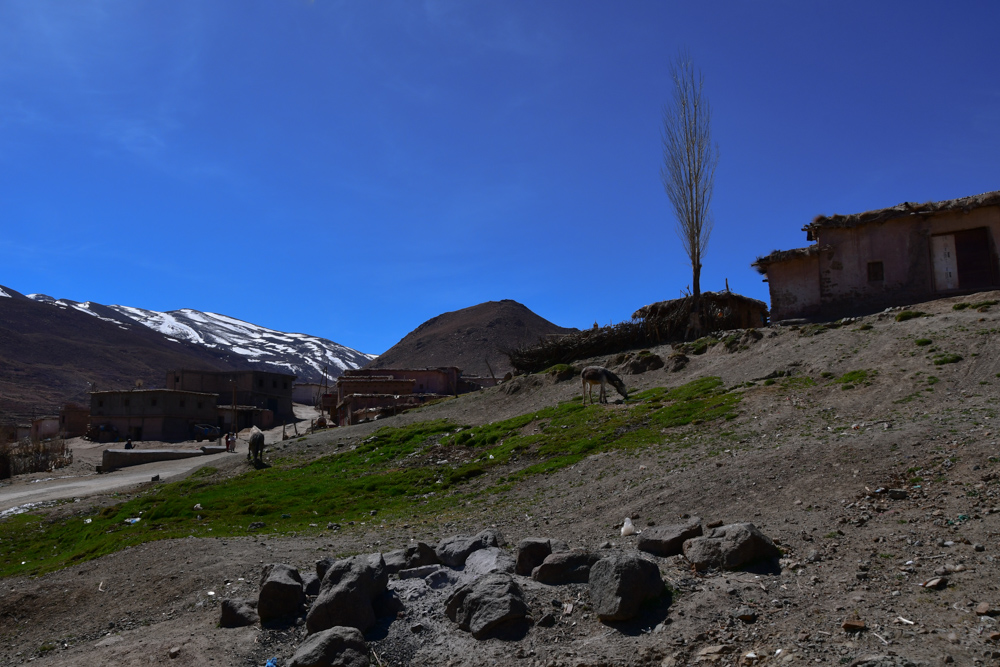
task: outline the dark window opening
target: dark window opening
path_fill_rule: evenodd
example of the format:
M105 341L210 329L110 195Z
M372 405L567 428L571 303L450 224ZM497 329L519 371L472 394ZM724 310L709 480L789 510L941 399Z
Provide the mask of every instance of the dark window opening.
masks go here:
M157 404L157 400L156 398L152 398L150 402L151 407L152 406L156 406Z
M181 399L179 402L179 407L183 408L184 406L185 408L185 400Z
M129 406L130 404L130 399L124 399L124 406Z
M258 382L258 387L263 388L264 386L264 381L263 379L259 379Z
M880 282L884 280L884 266L882 261L878 261L876 262L870 262L867 264L868 278L868 282Z
M99 400L98 403L98 407L103 407L104 404L103 400Z
M197 408L201 409L203 405L204 404L200 401L198 401L197 404Z

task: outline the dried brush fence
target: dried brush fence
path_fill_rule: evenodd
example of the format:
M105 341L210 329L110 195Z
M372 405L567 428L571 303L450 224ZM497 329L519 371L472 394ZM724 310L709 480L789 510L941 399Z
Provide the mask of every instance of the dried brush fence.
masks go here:
M57 438L40 442L32 442L26 439L12 442L0 442L0 479L8 478L20 474L49 471L72 464L72 450L67 447L65 441L61 438Z
M542 371L558 364L569 364L576 360L683 341L689 323L694 300L692 296L651 304L635 312L632 320L604 327L542 339L535 345L503 350L516 371L531 373ZM751 327L766 324L766 303L728 292L715 293L707 292L700 295L705 322L705 334L720 331L747 327L748 312L759 313Z

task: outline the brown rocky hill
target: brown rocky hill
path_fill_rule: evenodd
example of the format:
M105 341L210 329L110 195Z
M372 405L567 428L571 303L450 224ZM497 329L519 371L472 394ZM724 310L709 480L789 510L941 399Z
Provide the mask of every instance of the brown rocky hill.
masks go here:
M467 375L489 376L487 362L498 377L511 370L510 362L502 350L536 342L540 338L549 334L568 333L576 330L555 325L516 301L506 299L499 301L490 301L467 308L442 314L423 323L386 352L375 359L367 368L412 368L458 366Z
M133 387L138 379L150 387L163 386L167 369L180 367L224 370L239 367L225 357L189 343L171 341L161 334L139 324L127 324L84 313L76 309L37 302L9 288L2 287L0 301L0 417L22 416L55 411L68 400L87 404L91 383L101 390Z

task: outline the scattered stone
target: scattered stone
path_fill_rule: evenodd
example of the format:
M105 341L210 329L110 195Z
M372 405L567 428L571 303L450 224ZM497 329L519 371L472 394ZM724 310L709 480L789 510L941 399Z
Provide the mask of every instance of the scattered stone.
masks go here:
M468 631L477 639L483 639L493 635L504 627L524 621L528 613L528 608L520 588L509 574L492 574L480 578L459 588L446 602L446 614L464 630Z
M427 565L398 571L398 577L402 579L423 578L441 569L440 565Z
M749 607L743 606L733 612L733 617L745 623L753 623L757 621L758 617L757 613Z
M482 531L473 537L461 536L451 536L440 541L435 551L440 562L451 567L461 567L472 552L489 547L504 547L505 541L501 533L497 529L490 528Z
M314 596L318 595L320 591L321 581L319 577L314 573L311 572L301 573L304 593L309 596Z
M180 652L180 647L173 647L168 650L168 655L170 659L175 659L179 656Z
M938 590L942 589L946 587L948 582L947 578L943 577L935 577L924 582L919 585L927 589L934 589Z
M551 613L545 613L537 623L538 626L543 627L553 627L556 621L555 616Z
M491 547L472 552L466 560L464 570L465 574L471 576L480 576L497 572L514 573L515 569L515 561L513 557L498 547Z
M546 557L542 564L535 568L532 572L532 578L541 583L551 585L558 585L572 583L585 583L589 580L591 568L602 556L586 550L577 548L562 552L553 553Z
M334 627L311 635L301 645L288 663L288 667L368 667L370 663L368 655L368 646L359 630L353 627Z
M637 615L641 604L648 599L659 597L663 590L664 586L657 564L634 553L609 555L599 560L591 567L589 577L590 595L596 612L602 622L630 620Z
M564 542L547 538L539 538L529 537L520 541L517 546L516 566L515 571L519 575L530 576L535 567L541 564L548 555L555 552L568 550L568 545Z
M989 633L988 637L990 641L996 642L1000 642L1000 632L994 631Z
M458 574L446 568L439 568L425 577L425 580L432 589L439 589L457 584L460 579Z
M256 610L257 601L241 599L223 599L221 603L221 616L219 625L223 628L231 628L244 627L254 625L260 620Z
M902 500L908 498L908 492L903 489L890 489L886 492L889 498L895 500Z
M991 616L995 614L993 609L989 602L982 602L977 605L975 609L975 613L980 616Z
M706 536L693 538L683 542L683 554L699 571L711 568L734 569L758 560L775 559L780 558L780 551L773 542L751 523L739 523L715 528Z
M250 531L254 531L259 530L267 526L264 522L251 522L246 530Z
M702 649L697 653L698 657L705 657L729 654L735 651L731 645L712 645Z
M297 569L285 564L270 564L265 566L262 572L260 590L257 603L257 611L262 624L281 619L298 617L305 601L302 579Z
M848 619L843 622L841 628L848 633L859 632L866 630L866 625L864 621L856 619Z
M387 588L388 576L382 554L372 554L358 556L334 562L326 571L322 581L320 593L307 614L306 620L307 630L311 634L339 626L352 627L365 632L375 624L376 617L372 602Z
M431 565L437 565L441 562L432 546L419 541L416 545L403 549L390 552L384 555L387 570L389 574L394 574L402 570Z
M693 517L683 524L665 525L649 528L640 535L637 545L637 549L662 557L668 557L681 554L683 550L683 545L686 540L701 536L703 532L700 518Z
M985 550L985 546L981 544L977 543L973 545L974 550L977 552L984 552Z
M411 633L418 634L424 631L427 628L421 623L416 623L412 625L411 624L410 629Z

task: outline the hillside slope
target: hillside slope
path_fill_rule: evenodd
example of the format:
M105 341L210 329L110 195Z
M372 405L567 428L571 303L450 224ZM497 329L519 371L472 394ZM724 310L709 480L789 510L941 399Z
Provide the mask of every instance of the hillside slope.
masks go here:
M834 325L762 328L760 338L738 332L706 347L678 372L659 369L624 377L632 399L625 403L581 407L579 380L561 382L541 373L369 424L333 429L277 444L268 455L270 466L235 481L288 480L296 471L320 493L337 486L319 482L323 474L357 476L360 492L377 494L383 483L414 469L436 492L384 496L362 507L303 503L274 496L235 526L213 516L222 501L209 486L249 470L239 456L202 473L177 506L154 520L182 524L181 539L153 541L41 576L29 576L38 565L9 550L4 565L24 572L4 580L0 617L13 621L0 648L0 660L19 665L34 656L49 665L146 664L176 646L189 663L254 665L276 655L284 665L305 639L305 627L221 629L218 597L256 597L261 567L280 561L311 572L319 558L394 550L495 526L512 546L527 537L554 538L603 556L637 553L637 538L619 531L626 515L643 531L700 516L705 525L751 521L782 547L780 562L736 571L695 571L683 556L642 556L655 561L669 591L629 623L600 622L587 583L548 586L520 577L534 623L518 638L476 640L449 620L430 585L393 579L398 603L367 636L375 665L623 665L627 666L836 664L863 667L994 664L997 658L1000 561L1000 409L1000 292L919 304L907 316L897 310ZM90 519L97 535L126 531L157 538L151 510L137 527L120 522L132 509L152 510L162 486L140 489L131 501L121 496L54 507L55 521L32 517L23 540L56 540L46 533ZM436 423L434 434L394 459L398 430L372 438L377 429ZM700 406L694 414L683 396L713 377L718 389L701 393ZM578 446L581 455L548 467L554 449ZM615 357L579 361L616 366ZM245 530L252 520L266 526L257 534ZM196 521L190 510L195 502L205 506ZM674 351L666 345L651 351L665 357ZM666 410L674 420L651 423ZM635 446L636 433L653 440ZM70 598L75 604L38 603ZM473 464L479 474L461 476Z
M512 299L487 302L463 309L442 314L424 322L368 366L372 368L416 368L446 366L458 366L465 374L488 376L490 367L499 378L512 368L501 350L535 342L544 335L570 332L576 330L557 326Z

